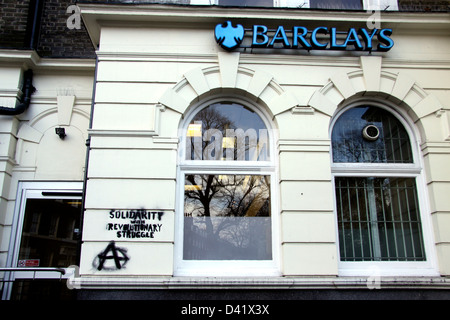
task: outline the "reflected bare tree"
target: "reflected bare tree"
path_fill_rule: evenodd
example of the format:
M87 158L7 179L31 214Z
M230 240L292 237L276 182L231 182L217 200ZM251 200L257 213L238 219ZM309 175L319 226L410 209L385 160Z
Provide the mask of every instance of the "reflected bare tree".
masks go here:
M250 246L252 228L258 223L264 223L268 221L255 219L259 217L266 217L270 219L269 176L231 175L186 175L186 182L190 184L186 186L185 195L185 215L191 217L191 227L193 226L195 217L195 225L199 228L198 232L203 231L203 235L206 241L205 246L206 251L216 248L225 244L237 248L246 248Z
M213 105L200 111L191 122L188 129L186 143L186 160L229 160L250 161L267 160L268 132L265 126L261 120L256 114L241 107L246 110L244 115L236 121L232 120L223 109L217 107ZM228 106L230 114L236 113L236 106ZM252 118L248 121L256 126L253 127L239 127L247 125L246 118Z
M218 157L221 157L222 141L218 141L220 136L214 136L210 133L216 132L221 133L222 137L225 136L226 130L232 128L232 121L227 117L218 112L213 108L205 108L198 113L193 120L194 124L199 124L198 132L194 132L193 136L186 139L186 150L187 148L186 156L188 160L201 160L205 151L211 149L213 146L215 154L214 158L218 161Z
M387 111L380 108L372 107L355 107L345 112L337 121L333 129L332 137L333 159L334 163L408 163L412 162L412 152L408 134L400 121ZM380 133L377 139L372 140L368 140L364 138L362 133L364 128L369 124L377 127Z
M220 257L221 260L229 252L230 259L243 252L255 242L255 226L260 223L259 231L270 224L270 180L268 176L255 175L186 174L184 203L185 215L185 244L190 241L192 245L185 245L185 259ZM194 118L188 130L186 142L186 160L264 160L268 157L260 151L267 150L267 130L259 117L251 111L239 105L212 105L200 111ZM259 137L257 131L261 137L263 148L259 149L258 144ZM266 217L266 219L256 219L256 217ZM251 124L255 124L255 128L251 128Z

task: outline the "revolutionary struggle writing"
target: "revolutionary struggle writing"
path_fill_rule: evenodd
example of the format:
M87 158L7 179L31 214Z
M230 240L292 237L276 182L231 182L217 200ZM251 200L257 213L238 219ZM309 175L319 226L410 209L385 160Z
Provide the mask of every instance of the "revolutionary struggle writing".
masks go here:
M109 214L109 219L114 221L107 223L106 228L109 231L113 231L118 239L125 238L130 238L134 239L143 238L154 238L156 233L161 232L162 227L161 218L164 212L150 211L142 209L136 210L111 210Z

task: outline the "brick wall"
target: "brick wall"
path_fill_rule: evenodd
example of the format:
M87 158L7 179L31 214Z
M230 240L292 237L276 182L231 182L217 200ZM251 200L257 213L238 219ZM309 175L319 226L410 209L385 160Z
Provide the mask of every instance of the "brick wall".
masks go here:
M95 51L82 21L81 23L81 29L68 29L66 23L71 14L67 12L67 8L71 5L76 4L77 0L46 0L43 13L42 22L42 26L39 44L37 51L40 56L47 57L64 57L95 58ZM139 0L117 1L91 0L85 2L98 3L169 3L188 4L191 0Z
M95 58L95 50L90 40L85 27L81 20L81 29L68 29L66 23L71 14L67 12L67 8L71 5L75 4L77 0L42 0L44 4L41 22L40 35L38 45L36 50L40 56L44 57L65 58ZM29 49L29 44L27 26L30 0L0 0L0 48L21 49ZM399 9L402 11L449 11L449 2L440 0L424 0L420 1L406 0L399 0ZM102 0L91 0L88 2L107 3L125 3L129 4L138 3L169 3L188 4L190 0L124 0L120 1Z
M41 24L41 32L37 51L40 56L44 57L83 58L95 58L95 51L82 21L80 29L69 29L67 26L67 20L73 13L67 13L67 9L70 5L74 5L76 1L66 0L46 0L43 10L43 14Z
M28 12L28 6L29 0L0 0L0 48L24 48L25 44L24 45L25 40Z
M67 20L72 14L67 12L67 8L71 5L76 4L76 0L42 0L44 4L41 21L41 26L39 40L36 50L41 57L64 58L95 58L95 50L91 42L85 27L81 20L81 29L71 29L67 28ZM0 0L0 48L15 49L30 49L27 31L27 29L30 0ZM129 0L119 1L91 0L88 2L107 3L171 3L188 4L190 0Z
M45 0L41 20L40 36L36 50L40 56L44 57L65 58L95 58L95 51L84 25L81 21L81 29L68 29L66 23L71 14L66 12L68 7L76 2L69 0ZM13 49L30 49L28 25L31 20L28 16L29 10L30 0L0 0L0 48Z

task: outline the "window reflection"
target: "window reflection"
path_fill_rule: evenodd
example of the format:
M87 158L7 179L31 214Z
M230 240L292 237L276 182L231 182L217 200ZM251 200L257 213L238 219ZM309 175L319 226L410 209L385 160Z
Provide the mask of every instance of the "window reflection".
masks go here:
M336 163L350 162L357 163L413 163L412 151L408 134L398 119L383 109L374 107L356 107L345 112L337 121L333 129L332 139L333 155L333 161ZM367 125L372 125L379 129L379 135L377 139L373 140L364 139L362 132Z
M75 230L78 228L81 200L76 199L72 200L60 199L27 199L26 208L23 226L19 256L19 264L26 265L27 261L35 261L35 267L67 267L76 263L77 245L76 234Z
M185 178L184 225L184 260L267 260L272 259L271 243L270 182L269 176L261 175L229 175L207 174L187 174Z
M273 0L218 0L218 4L222 6L245 6L264 7L274 7Z
M189 125L186 134L186 160L257 161L265 161L269 160L268 145L269 138L267 129L264 123L257 113L239 104L231 103L217 103L209 106L200 111L194 118Z

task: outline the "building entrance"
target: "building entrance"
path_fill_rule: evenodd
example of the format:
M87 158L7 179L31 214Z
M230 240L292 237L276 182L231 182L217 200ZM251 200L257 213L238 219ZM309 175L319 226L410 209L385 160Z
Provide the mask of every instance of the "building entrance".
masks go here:
M78 243L80 232L81 190L29 189L23 189L20 207L16 221L17 228L14 247L14 254L10 259L10 264L14 272L9 273L9 280L5 281L5 286L7 290L7 297L3 296L12 300L41 300L45 299L60 300L75 299L75 292L68 289L66 282L68 266L78 265Z

